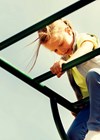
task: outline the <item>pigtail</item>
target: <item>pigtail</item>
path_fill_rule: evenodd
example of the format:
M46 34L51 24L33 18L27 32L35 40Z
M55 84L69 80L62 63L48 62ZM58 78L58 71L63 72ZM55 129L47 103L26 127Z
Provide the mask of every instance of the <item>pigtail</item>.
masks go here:
M38 38L34 40L34 41L29 44L30 45L34 43L38 40L38 45L35 52L34 53L28 65L29 66L32 62L32 65L28 72L30 72L34 67L36 63L38 57L41 44L43 44L47 42L50 38L51 37L50 32L50 28L51 27L47 26L43 28L38 31Z
M51 27L47 26L43 28L38 31L39 38L40 44L44 44L45 43L49 40L51 36L50 32L50 28Z
M34 53L27 66L28 67L30 67L28 71L28 73L31 72L31 71L34 67L35 65L39 54L40 46L41 45L39 41L38 44L36 47L37 47L35 51L34 52ZM37 40L39 39L36 39L36 40L29 44L30 45L36 41ZM31 68L30 66L31 64Z

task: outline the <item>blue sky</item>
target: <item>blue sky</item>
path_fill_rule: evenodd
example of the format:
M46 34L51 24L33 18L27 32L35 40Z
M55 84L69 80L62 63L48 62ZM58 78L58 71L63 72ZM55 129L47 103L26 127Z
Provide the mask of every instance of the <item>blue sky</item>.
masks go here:
M48 140L46 139L55 140L61 140L55 126L52 115L50 107L49 99L45 96L28 85L15 77L1 68L0 69L0 111L0 139L5 140L34 140L32 139L41 140ZM35 1L31 0L16 0L18 1L12 0L1 0L0 3L0 42L13 35L36 23L58 11L77 1L75 0L57 0L59 1L53 0L39 0ZM55 61L59 59L56 55L50 52L41 46L39 56L36 65L33 70L29 73L26 72L28 71L27 67L33 54L35 46L37 46L37 42L33 45L25 46L30 43L37 37L37 32L31 35L0 52L0 56L22 71L29 76L33 78L39 75L48 71L50 67ZM69 19L73 24L75 29L79 32L87 32L95 34L100 37L99 29L100 23L100 7L99 9L100 1L98 0L83 8L65 17ZM46 81L43 83L58 93L72 102L76 101L75 97L68 81L66 73L59 79L55 77ZM64 127L66 132L74 118L72 116L70 112L59 105L59 109Z

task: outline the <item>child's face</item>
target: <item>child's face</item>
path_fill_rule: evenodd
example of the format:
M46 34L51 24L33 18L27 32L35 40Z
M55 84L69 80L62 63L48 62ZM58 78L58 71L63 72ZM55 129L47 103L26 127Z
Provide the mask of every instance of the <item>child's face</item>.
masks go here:
M65 54L69 55L72 54L72 47L74 39L73 40L73 35L72 31L68 28L66 27L64 23L60 23L56 25L56 27L57 25L59 29L57 33L51 36L50 40L45 44L44 44L46 48L47 48L52 51L53 51L59 55L67 55Z

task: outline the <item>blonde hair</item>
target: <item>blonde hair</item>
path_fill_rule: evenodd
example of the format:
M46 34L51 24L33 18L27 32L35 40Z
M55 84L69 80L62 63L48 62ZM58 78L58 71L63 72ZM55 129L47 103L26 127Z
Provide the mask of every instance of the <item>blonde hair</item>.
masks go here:
M40 45L43 44L44 44L49 41L49 40L53 34L57 33L58 29L57 25L56 27L57 23L55 23L58 22L58 23L61 22L62 22L72 30L73 30L73 28L70 22L71 21L69 21L65 19L60 19L56 21L55 21L49 25L48 25L45 27L39 30L38 33L39 37Z
M52 35L54 35L58 32L57 21L58 23L61 22L65 24L65 26L69 27L73 32L73 27L69 20L63 19L64 18L57 20L43 28L38 31L38 35L39 43L37 47L37 49L34 60L33 64L30 70L30 72L33 68L35 64L38 57L39 51L40 46L43 45L45 46L45 42L46 43L50 40Z

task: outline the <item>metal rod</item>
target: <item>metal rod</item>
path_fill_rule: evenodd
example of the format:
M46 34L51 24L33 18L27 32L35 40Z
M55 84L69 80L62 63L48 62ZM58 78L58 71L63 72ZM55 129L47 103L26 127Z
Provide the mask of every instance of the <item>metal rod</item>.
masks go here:
M49 24L56 20L61 18L81 8L84 6L85 6L90 3L96 0L81 0L73 4L58 12L52 15L37 23L20 32L5 40L0 43L0 50L1 50L13 44L14 43L15 43L20 40L35 32Z
M100 48L97 49L82 56L68 63L63 65L62 71L65 71L71 68L84 62L98 55L100 55ZM33 79L33 81L39 82L39 83L44 81L56 75L53 75L50 71L48 72L47 72Z
M12 66L10 65L2 59L1 58L0 63L1 67L9 72L18 78L34 88L46 96L50 98L56 98L57 102L58 103L69 110L74 112L78 112L79 110L75 108L74 109L73 103L70 102L66 99L55 92L47 87L38 83L34 81L26 75L21 72Z
M57 98L57 102L60 104L62 104L62 106L67 106L65 107L72 111L72 109L74 113L75 111L74 105L73 105L67 100L61 96L57 94L57 93L45 86L40 85L40 82L46 80L51 77L56 76L54 75L53 74L49 72L42 75L36 78L32 79L28 77L28 76L17 70L17 69L10 65L6 62L4 60L0 59L0 64L2 68L3 68L14 75L28 84L44 94L50 98L55 97ZM97 49L89 53L74 60L69 63L69 66L67 63L63 69L63 71L70 69L72 67L74 66L72 65L78 65L78 64L83 62L97 55L100 55L100 48Z
M54 121L57 129L62 140L69 140L67 134L66 134L62 123L60 117L58 108L57 104L56 99L52 98L54 99L50 99L50 103L53 116Z

